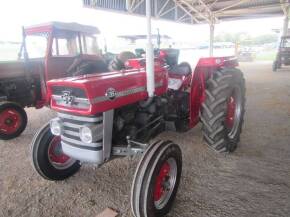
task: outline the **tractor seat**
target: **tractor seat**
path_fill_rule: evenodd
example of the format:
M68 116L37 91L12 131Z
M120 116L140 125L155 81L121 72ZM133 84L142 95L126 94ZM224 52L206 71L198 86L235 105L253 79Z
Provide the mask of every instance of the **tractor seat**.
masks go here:
M189 64L184 62L185 63L182 63L178 65L171 66L169 69L169 74L173 74L177 75L186 76L192 73L192 72L191 68Z

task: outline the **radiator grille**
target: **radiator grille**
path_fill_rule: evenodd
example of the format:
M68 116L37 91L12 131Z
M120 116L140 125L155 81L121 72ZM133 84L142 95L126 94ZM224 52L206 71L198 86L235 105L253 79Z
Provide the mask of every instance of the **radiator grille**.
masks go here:
M103 118L102 116L94 117L86 117L70 115L62 113L58 113L58 117L61 119L63 126L64 129L61 136L62 143L73 146L79 148L87 149L92 150L98 150L102 149L103 135ZM82 142L79 135L79 131L82 126L89 126L92 125L97 126L97 130L96 135L97 140L93 143L90 143L90 144Z

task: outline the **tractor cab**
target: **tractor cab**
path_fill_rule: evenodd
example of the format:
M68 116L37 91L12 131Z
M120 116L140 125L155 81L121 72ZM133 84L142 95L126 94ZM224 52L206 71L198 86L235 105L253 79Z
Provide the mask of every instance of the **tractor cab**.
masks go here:
M26 113L23 107L33 107L40 108L49 103L47 96L47 88L46 83L48 80L74 76L81 72L103 72L108 71L106 65L101 57L96 35L100 33L99 28L73 23L52 22L44 24L26 27L23 28L23 39L18 56L18 60L5 62L0 62L0 116L5 118L0 119L0 139L11 139L20 135L25 128L27 123ZM84 66L84 62L93 62L90 66L79 70L80 65Z
M23 41L19 55L19 57L29 62L35 59L42 59L45 67L45 76L46 80L70 76L67 71L76 58L90 58L99 56L99 50L96 35L101 32L95 27L83 25L75 23L67 23L53 22L51 23L24 28Z

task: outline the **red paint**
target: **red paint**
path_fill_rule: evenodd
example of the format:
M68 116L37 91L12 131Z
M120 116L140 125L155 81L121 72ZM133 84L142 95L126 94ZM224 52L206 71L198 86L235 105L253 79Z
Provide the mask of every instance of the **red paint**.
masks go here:
M61 145L61 138L59 136L55 136L52 140L48 151L50 161L54 163L63 164L65 164L70 158L62 152Z
M145 67L146 65L145 59L128 59L130 60L126 61L125 66L130 69L130 68L133 69L140 69Z
M10 109L6 109L0 113L0 131L3 133L8 134L12 134L16 132L20 127L23 121L21 116L17 110L9 108Z
M166 189L164 187L165 183L167 182L170 177L169 178L170 170L171 170L170 166L168 162L165 162L162 166L157 176L154 189L154 200L155 202L159 201L166 192Z
M230 57L216 57L200 58L199 63L198 61L197 67L234 67L238 66L238 62L236 57L232 56L228 56Z
M32 35L40 33L48 32L52 32L53 28L53 25L48 23L49 24L45 24L40 26L35 26L25 27L25 34L28 35Z
M227 107L226 125L227 125L230 130L233 127L234 123L235 113L236 105L235 98L232 96L231 96L228 102Z
M117 98L113 100L106 100L101 102L97 102L91 105L89 109L73 109L69 107L65 107L56 105L55 101L51 99L51 108L58 111L62 111L76 113L83 115L94 115L98 113L114 109L130 104L144 100L148 99L148 95L146 89L146 76L145 67L137 70L134 69L114 72L102 73L97 74L80 76L80 77L52 80L47 83L48 87L48 97L50 98L52 94L52 87L57 86L76 87L84 90L87 96L91 103L92 103L95 98L102 97L106 96L106 91L110 88L114 88L118 92L145 87L144 91ZM155 94L159 96L167 92L168 84L168 73L166 69L160 65L155 64L155 84L162 84L155 89Z

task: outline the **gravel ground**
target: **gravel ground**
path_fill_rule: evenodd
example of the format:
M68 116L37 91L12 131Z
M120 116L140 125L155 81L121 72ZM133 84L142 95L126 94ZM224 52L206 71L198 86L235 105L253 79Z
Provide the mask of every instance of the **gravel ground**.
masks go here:
M271 217L290 217L290 173L289 169L290 161L290 130L290 75L289 70L283 70L275 73L271 72L271 63L250 63L241 65L247 81L247 109L244 128L240 145L236 152L230 155L219 155L210 150L202 142L200 126L184 134L169 132L160 135L161 138L171 139L182 146L184 158L183 174L181 184L174 207L168 217L244 217ZM110 207L119 211L121 216L130 217L130 189L134 171L138 158L133 159L125 158L110 162L99 168L91 165L84 165L80 171L74 177L62 182L50 182L42 179L34 171L30 163L30 143L34 134L53 114L47 109L38 110L27 109L30 121L26 130L22 136L14 140L5 142L0 141L0 161L1 165L0 176L0 216L28 216L91 217L95 216L105 208Z

